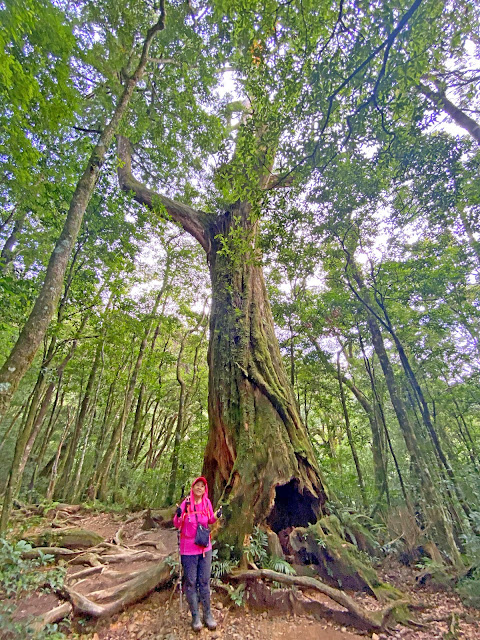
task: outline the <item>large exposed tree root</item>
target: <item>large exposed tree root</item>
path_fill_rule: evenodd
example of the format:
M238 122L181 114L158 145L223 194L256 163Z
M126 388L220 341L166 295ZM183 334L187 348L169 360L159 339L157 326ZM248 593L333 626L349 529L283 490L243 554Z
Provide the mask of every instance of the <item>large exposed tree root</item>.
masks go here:
M294 576L278 573L271 570L260 569L236 572L231 575L233 579L245 581L252 580L260 578L288 585L292 585L315 590L327 596L342 606L346 608L351 615L353 623L359 623L360 628L374 631L383 630L388 627L395 609L405 609L409 604L407 600L398 600L377 611L370 611L365 609L344 592L329 586L314 578L302 576Z
M101 605L71 588L66 587L65 591L73 605L74 613L88 615L98 618L103 618L116 614L128 606L140 600L157 588L168 584L174 576L171 572L171 565L165 558L163 562L139 573L133 578L113 588L96 592L96 597L100 600L112 599L109 603Z
M68 602L62 604L49 611L35 620L32 626L34 631L38 633L47 625L57 622L63 619L71 614L73 609L72 604Z

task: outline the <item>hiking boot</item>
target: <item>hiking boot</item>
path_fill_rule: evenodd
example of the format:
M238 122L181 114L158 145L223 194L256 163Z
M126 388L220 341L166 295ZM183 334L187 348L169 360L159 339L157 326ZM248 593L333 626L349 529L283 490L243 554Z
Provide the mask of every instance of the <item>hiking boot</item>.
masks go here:
M192 613L192 621L191 625L194 632L200 632L202 628L202 622L199 614L198 612L196 613Z
M204 611L204 622L208 629L211 630L215 630L217 627L217 623L213 617L211 610L206 610L208 611Z

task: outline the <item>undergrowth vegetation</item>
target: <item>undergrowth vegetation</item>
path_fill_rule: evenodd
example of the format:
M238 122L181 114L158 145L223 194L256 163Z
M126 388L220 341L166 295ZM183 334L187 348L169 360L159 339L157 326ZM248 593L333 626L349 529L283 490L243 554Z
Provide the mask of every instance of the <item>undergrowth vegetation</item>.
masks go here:
M63 586L66 570L62 567L49 567L54 560L54 555L38 553L38 558L25 558L32 550L32 546L25 541L11 542L0 538L0 639L5 640L23 640L28 637L37 640L61 640L66 637L55 624L47 625L42 629L35 629L33 625L34 618L21 618L16 615L17 604L25 599L34 592L44 592L56 591Z
M260 527L256 526L247 541L244 550L247 561L250 565L262 569L268 569L288 575L295 575L295 570L285 559L271 555L268 550L268 538L266 533ZM233 603L238 606L242 606L245 602L245 591L246 587L245 583L241 583L235 586L221 580L225 576L238 566L237 562L231 559L223 559L219 557L218 549L214 547L212 558L212 568L213 584L226 590ZM273 581L272 585L272 589L285 588L285 586Z

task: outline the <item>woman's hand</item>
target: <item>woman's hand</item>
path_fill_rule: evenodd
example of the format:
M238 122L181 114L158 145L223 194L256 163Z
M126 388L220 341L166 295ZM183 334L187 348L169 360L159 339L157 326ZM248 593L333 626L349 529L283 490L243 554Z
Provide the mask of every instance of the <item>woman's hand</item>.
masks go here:
M222 516L222 506L220 506L216 512L215 515L217 519L220 519Z
M180 518L182 514L182 512L181 508L177 503L176 514L177 518Z

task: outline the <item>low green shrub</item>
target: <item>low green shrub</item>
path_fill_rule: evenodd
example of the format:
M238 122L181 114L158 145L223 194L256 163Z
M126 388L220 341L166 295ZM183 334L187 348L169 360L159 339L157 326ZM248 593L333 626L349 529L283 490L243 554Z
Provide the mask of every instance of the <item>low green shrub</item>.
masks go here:
M35 631L32 627L32 620L16 620L15 615L15 606L16 600L37 590L50 591L59 589L63 586L66 570L60 566L46 570L46 567L54 560L54 556L40 553L39 558L29 559L24 557L25 553L31 550L32 546L24 540L13 543L0 538L0 639L5 640L23 640L27 638L34 640L63 640L66 636L58 629L57 625L48 625L40 631Z

